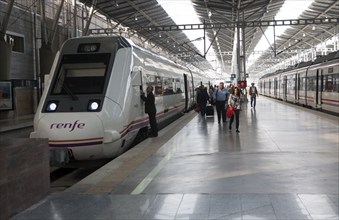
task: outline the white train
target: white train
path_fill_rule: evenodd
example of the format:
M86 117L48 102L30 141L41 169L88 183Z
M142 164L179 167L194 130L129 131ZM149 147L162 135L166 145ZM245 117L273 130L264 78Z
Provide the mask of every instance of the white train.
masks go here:
M148 115L144 113L144 104L140 97L140 90L145 91L147 85L153 85L157 112L157 119L159 123L179 113L189 111L195 105L194 82L206 84L208 80L204 78L202 74L193 73L188 69L160 56L154 54L136 45L131 41L122 37L85 37L67 40L57 55L34 119L34 130L31 134L30 138L48 138L50 149L51 165L62 165L67 163L71 160L94 160L116 157L128 149L138 133L146 131L149 124Z
M260 78L259 83L260 93L264 95L288 102L298 104L316 109L339 116L339 51L336 51L325 56L317 58L313 63L312 61L300 63L295 66L285 70L266 75Z

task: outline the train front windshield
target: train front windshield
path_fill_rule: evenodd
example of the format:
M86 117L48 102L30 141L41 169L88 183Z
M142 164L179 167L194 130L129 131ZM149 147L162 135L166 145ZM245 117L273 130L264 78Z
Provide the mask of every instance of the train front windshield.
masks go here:
M110 54L78 54L76 55L64 55L60 64L57 76L54 83L52 91L52 95L70 95L74 96L80 94L102 94L104 88L105 82L107 75L107 71L110 58Z

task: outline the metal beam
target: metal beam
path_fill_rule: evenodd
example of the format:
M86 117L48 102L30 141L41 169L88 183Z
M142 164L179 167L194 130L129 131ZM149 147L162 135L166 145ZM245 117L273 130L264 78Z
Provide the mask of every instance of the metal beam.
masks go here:
M308 25L318 25L335 24L339 24L339 17L337 18L325 18L303 19L277 20L263 21L240 21L236 22L216 23L194 24L170 25L159 26L137 27L130 27L137 31L143 30L154 31L173 31L192 30L213 29L218 28L222 29L240 27L240 28L249 27L255 27L278 26L285 26Z
M12 0L8 2L5 14L4 15L2 23L2 26L0 26L0 39L1 41L5 40L3 38L5 35L7 30L8 22L9 24L9 19L11 15L12 7L13 9L14 0Z
M55 16L54 18L53 25L51 32L48 39L48 43L52 45L53 42L56 34L57 33L58 23L63 5L65 1L66 0L63 0L61 1Z
M84 35L87 36L89 32L89 28L94 12L94 7L96 6L97 0L93 0L92 3L92 5L90 9L89 15L86 22L86 26L84 30Z

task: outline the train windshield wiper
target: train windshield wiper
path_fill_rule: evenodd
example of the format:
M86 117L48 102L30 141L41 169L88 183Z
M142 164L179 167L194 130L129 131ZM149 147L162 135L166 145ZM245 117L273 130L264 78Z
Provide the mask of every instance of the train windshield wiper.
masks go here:
M72 97L72 100L78 100L79 99L71 90L66 84L67 83L63 83L62 86L62 87L66 92L66 93Z

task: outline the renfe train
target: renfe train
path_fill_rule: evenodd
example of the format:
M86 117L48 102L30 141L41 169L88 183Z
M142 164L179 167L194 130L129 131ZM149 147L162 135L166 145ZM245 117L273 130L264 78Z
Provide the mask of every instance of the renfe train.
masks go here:
M303 62L285 70L266 75L260 78L259 83L260 93L264 95L288 102L294 103L326 112L339 116L339 51L330 53L326 56L320 57L313 61Z
M194 88L198 85L208 83L207 79L201 74L195 73L188 69L158 55L152 53L136 45L132 41L122 37L84 37L67 40L63 45L53 64L49 78L45 83L46 85L34 119L34 130L31 134L30 138L48 138L50 150L50 164L59 166L66 164L71 160L91 160L113 158L127 150L139 132L146 131L149 123L148 117L144 112L144 104L140 97L140 92L145 90L147 85L153 85L157 112L158 124L178 113L189 111L195 104Z

